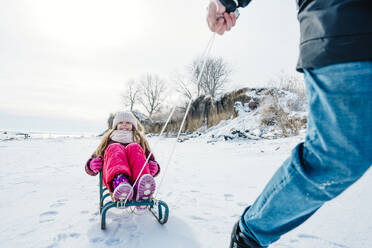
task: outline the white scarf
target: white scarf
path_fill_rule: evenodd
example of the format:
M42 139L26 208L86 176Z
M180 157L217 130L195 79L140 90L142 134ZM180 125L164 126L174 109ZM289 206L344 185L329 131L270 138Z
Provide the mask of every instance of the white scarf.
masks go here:
M119 142L125 144L133 143L134 142L133 137L132 131L120 130L115 130L110 136L110 138L114 141Z

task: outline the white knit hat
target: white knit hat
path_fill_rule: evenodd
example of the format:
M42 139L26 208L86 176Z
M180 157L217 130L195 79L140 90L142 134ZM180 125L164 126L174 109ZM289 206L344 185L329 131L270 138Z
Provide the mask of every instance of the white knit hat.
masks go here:
M113 129L115 129L117 124L120 122L131 122L133 126L134 126L137 131L138 129L137 124L137 120L134 115L130 112L117 112L113 120Z

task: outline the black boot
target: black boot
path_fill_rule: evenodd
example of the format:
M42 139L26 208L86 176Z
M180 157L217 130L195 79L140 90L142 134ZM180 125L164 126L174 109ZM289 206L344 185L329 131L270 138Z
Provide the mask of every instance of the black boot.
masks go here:
M259 245L257 242L246 236L241 231L239 225L239 221L234 225L233 230L231 235L231 239L230 248L266 248L264 247Z

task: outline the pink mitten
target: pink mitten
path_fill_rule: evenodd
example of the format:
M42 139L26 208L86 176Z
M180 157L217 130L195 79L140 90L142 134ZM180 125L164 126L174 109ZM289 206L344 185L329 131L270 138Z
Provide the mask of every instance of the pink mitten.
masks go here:
M89 165L90 169L94 172L96 173L100 172L101 168L102 170L103 160L101 156L99 156L97 157L92 159Z
M149 160L148 162L150 173L152 176L156 176L158 174L159 170L159 165L154 161Z

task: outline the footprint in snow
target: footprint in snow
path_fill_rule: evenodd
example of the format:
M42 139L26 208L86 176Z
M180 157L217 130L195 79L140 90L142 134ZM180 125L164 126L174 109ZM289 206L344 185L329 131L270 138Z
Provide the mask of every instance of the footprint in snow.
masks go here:
M20 236L25 236L36 231L35 229L31 230L30 230L26 232L20 233Z
M60 199L62 200L57 200L56 202L49 206L52 208L56 208L64 206L66 201L68 200L66 199Z
M67 234L61 233L59 234L55 237L54 237L53 241L55 242L59 242L66 239L68 236Z
M55 244L59 242L67 239L68 238L76 238L80 237L80 234L78 233L72 233L68 234L64 233L61 233L59 234L53 239L54 243Z
M45 212L41 214L40 215L40 221L39 221L40 223L51 222L55 220L55 218L54 217L59 213L55 211L47 211L49 212Z
M114 246L120 244L120 239L110 239L106 241L105 244L109 246Z
M80 235L79 233L73 233L69 234L69 237L73 238L77 238L81 236Z
M327 245L327 247L331 247L344 248L348 248L350 247L340 244L330 241L325 240L319 237L312 235L304 234L300 234L296 236L300 237L298 238L308 239L317 240L323 243L326 243Z
M93 243L99 243L104 241L104 238L100 237L98 237L90 239L90 242Z
M226 201L233 201L233 199L234 195L230 194L224 194L225 200Z
M244 202L238 202L237 205L240 206L244 206L242 207L247 206L248 206L248 204Z

